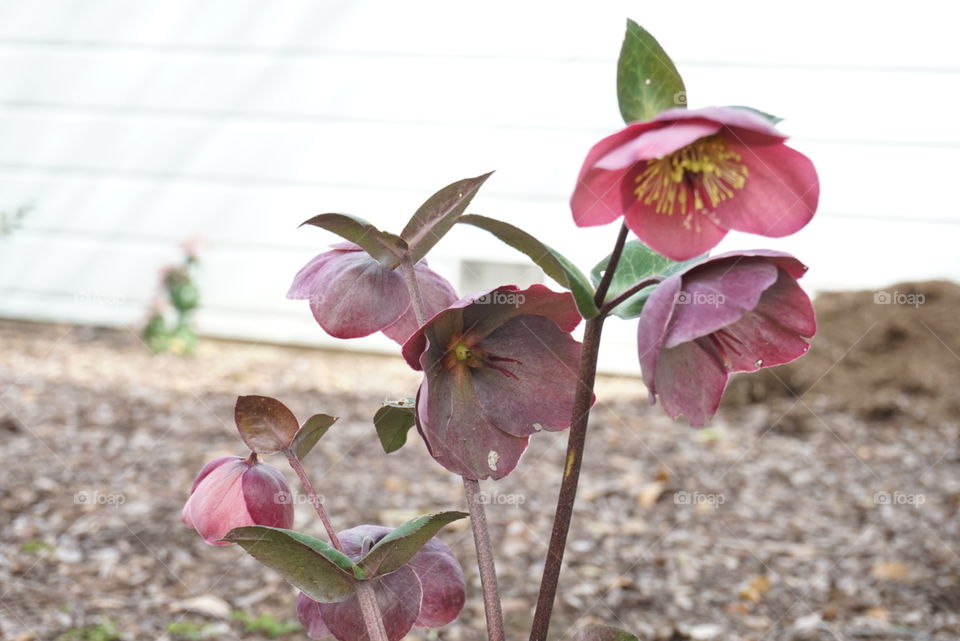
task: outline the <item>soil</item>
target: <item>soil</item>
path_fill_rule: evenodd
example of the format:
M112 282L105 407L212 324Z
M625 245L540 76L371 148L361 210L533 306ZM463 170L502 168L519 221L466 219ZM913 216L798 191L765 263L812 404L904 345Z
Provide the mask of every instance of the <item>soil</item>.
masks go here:
M873 304L873 293L827 294L817 300L820 331L809 354L796 364L736 379L724 408L705 431L672 421L647 402L639 379L602 377L551 639L569 641L583 624L603 622L626 628L645 640L960 639L960 430L954 386L960 366L960 287L947 283L917 283L889 288L889 292L923 294L923 304ZM396 357L205 340L194 357L149 354L133 331L0 320L0 638L7 640L60 639L264 639L266 631L247 631L237 616L260 619L261 624L295 622L293 589L235 547L207 547L178 517L195 473L211 457L245 453L232 425L232 406L238 394L265 394L284 400L300 417L325 411L342 417L306 462L337 527L376 522L393 526L421 512L463 508L462 485L433 462L414 432L399 453L383 454L370 421L382 400L412 395L419 378ZM499 483L484 483L510 640L527 636L565 448L564 434L537 434L518 471ZM414 629L411 638L483 641L483 614L470 529L461 521L440 534L456 551L467 573L469 600L458 622L437 631ZM295 527L320 535L322 529L307 503L298 500ZM281 639L306 639L302 631L286 632L274 626Z

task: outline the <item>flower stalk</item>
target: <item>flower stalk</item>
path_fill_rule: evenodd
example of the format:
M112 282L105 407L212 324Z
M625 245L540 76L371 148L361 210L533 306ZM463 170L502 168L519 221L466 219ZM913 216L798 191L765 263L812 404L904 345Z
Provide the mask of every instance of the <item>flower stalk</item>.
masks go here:
M504 641L504 631L502 609L498 587L494 557L484 507L479 498L479 481L462 476L467 505L476 549L478 566L481 582L487 628L489 641ZM422 295L412 261L407 257L401 262L401 268L418 325L422 327L426 322Z

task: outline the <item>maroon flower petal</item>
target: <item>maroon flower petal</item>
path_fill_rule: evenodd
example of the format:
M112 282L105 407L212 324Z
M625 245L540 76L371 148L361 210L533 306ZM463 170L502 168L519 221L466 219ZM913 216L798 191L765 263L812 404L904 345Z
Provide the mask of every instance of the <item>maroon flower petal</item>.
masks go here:
M369 335L390 326L409 308L409 298L401 274L383 268L378 262L363 251L333 250L315 258L297 274L288 293L288 298L308 298L314 318L328 334L337 338L355 338Z
M429 319L458 300L458 296L452 285L444 278L429 268L425 262L422 261L415 266L415 270L423 299L426 317ZM401 345L418 329L415 312L411 305L404 314L394 323L382 330L387 337Z
M400 641L412 628L419 614L422 597L422 588L416 573L410 567L402 567L394 572L371 581L382 616L389 641ZM358 597L354 595L339 603L323 603L318 605L324 624L339 641L366 641L368 637Z
M483 348L493 354L503 354L518 362L503 362L502 366L511 376L495 369L481 368L471 370L472 384L487 420L501 430L515 436L525 437L541 430L560 431L570 427L574 397L579 384L577 376L582 345L546 318L539 316L522 316L513 319L496 330L482 342Z
M466 589L465 580L462 568L450 548L435 537L429 541L411 560L408 565L417 575L420 580L422 589L422 597L420 613L415 623L418 627L440 627L453 621L461 612L465 603Z
M403 355L409 366L416 370L422 370L421 357L427 348L426 326L432 327L439 336L448 337L455 333L467 331L478 337L484 337L514 317L525 315L535 315L547 317L563 330L569 332L576 328L581 319L572 296L569 292L557 293L542 285L533 285L524 290L508 284L486 292L479 292L463 298L449 305L447 309L435 315L424 328L419 328L403 346Z
M812 163L806 156L783 144L769 145L744 145L734 139L728 138L729 149L737 152L749 172L744 188L737 191L734 197L719 203L715 209L714 214L721 225L731 229L772 237L782 237L793 233L804 227L812 218L817 208L819 196L819 184L816 171Z
M309 637L313 639L320 639L331 635L332 634L324 622L318 602L314 601L301 592L298 597L296 607L298 619Z
M650 403L655 402L657 389L655 375L657 362L667 331L668 326L674 312L676 299L681 287L681 275L677 274L666 279L656 287L644 306L638 324L637 342L639 359L644 382L650 393Z
M663 350L657 360L655 376L657 394L662 406L668 415L675 419L682 414L692 426L703 426L716 412L729 377L728 373L712 354L696 343L684 343L676 347Z
M264 463L259 463L250 467L242 476L242 489L248 512L257 524L271 527L288 528L292 527L294 516L292 495L284 477L275 467Z
M500 430L486 418L472 385L466 380L459 380L454 376L443 375L437 367L427 371L418 393L417 416L418 428L433 458L448 470L469 479L503 478L515 468L528 445L528 438L512 436Z
M687 272L683 275L681 290L676 297L676 305L664 344L668 348L711 333L738 321L757 306L764 291L778 279L778 270L775 265L761 259L744 258L741 262L723 261L711 261Z

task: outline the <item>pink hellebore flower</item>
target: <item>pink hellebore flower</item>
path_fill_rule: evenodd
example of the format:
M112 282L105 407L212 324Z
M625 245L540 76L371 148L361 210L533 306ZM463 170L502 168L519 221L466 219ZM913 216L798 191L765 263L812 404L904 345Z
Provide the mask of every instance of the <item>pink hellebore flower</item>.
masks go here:
M648 246L673 260L686 260L699 256L718 244L730 229L773 237L789 235L807 224L817 208L820 184L810 159L782 143L787 139L764 117L748 110L729 107L710 107L696 110L680 108L664 111L650 121L634 123L595 144L585 159L570 203L577 226L603 225L624 216L626 225Z
M804 274L806 267L789 254L765 250L733 252L712 257L671 276L658 285L645 304L639 320L638 349L643 376L653 402L658 396L665 411L674 418L683 413L691 425L702 426L715 414L731 373L750 371L787 363L804 354L816 329L814 310L810 300L795 280Z
M409 365L425 373L417 398L417 424L432 456L447 469L470 479L501 478L513 471L527 446L530 435L541 430L560 431L568 428L571 421L582 345L569 335L581 320L570 293L556 293L538 284L522 291L511 285L462 299L434 316L403 345L403 354Z
M434 537L408 563L395 572L373 579L373 588L383 619L389 641L399 641L414 627L434 628L448 624L458 616L465 602L465 581L463 572L451 549ZM357 597L353 596L340 603L318 603L301 593L297 602L298 618L311 638L318 639L332 634L340 641L360 641L366 638L366 629ZM346 554L355 560L392 530L381 526L363 525L338 533Z
M400 272L386 269L357 245L346 242L334 245L332 250L318 255L298 272L286 296L291 299L308 299L315 319L328 334L337 338L357 338L381 331L400 345L416 330L417 325L406 286ZM415 267L427 314L431 315L457 300L458 296L449 282L428 267L425 261L420 261Z
M209 545L230 545L221 539L231 530L240 526L259 525L290 529L293 524L293 502L289 487L281 473L273 466L255 461L257 456L253 455L248 459L237 457L224 457L213 460L204 465L193 484L190 496L181 512L181 519L184 524L197 530Z

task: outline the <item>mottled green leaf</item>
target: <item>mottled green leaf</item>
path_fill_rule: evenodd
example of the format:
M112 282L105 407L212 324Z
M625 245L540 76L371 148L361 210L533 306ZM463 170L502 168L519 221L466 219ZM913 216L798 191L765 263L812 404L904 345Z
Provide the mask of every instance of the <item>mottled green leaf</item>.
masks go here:
M423 258L434 245L449 231L466 209L479 189L493 172L473 178L468 178L452 183L434 194L420 206L401 233L401 237L408 245L411 258L414 263Z
M222 540L238 544L261 563L277 571L290 583L318 602L333 603L342 601L352 595L357 581L368 578L367 572L329 544L303 533L285 529L262 526L246 526L232 529Z
M415 424L415 401L412 397L395 401L386 401L373 418L378 437L385 452L389 454L401 448L406 442L408 430Z
M295 436L291 448L298 459L302 461L306 455L310 452L320 439L338 419L338 417L333 417L326 414L317 414L312 416L300 427Z
M398 236L380 230L362 218L340 213L326 213L314 217L306 221L301 225L310 225L322 228L358 245L381 264L386 269L392 270L399 266L401 261L407 250L406 242Z
M626 32L619 59L617 74L617 90L620 112L625 122L629 123L649 120L666 109L686 106L686 94L683 81L673 62L652 35L632 20L628 20Z
M594 302L594 288L584 274L569 260L528 233L506 222L474 214L469 214L461 217L459 222L472 225L488 231L504 243L525 254L551 278L561 286L571 291L581 315L585 318L591 318L600 313Z
M294 414L281 402L273 398L261 396L239 396L235 408L235 420L237 428L243 440L251 450L259 454L271 454L285 449L292 443L299 428L299 424Z
M702 257L682 262L674 261L655 252L636 239L626 243L606 297L607 302L612 300L636 284L652 277L666 277L687 266L702 259ZM638 317L645 302L654 289L654 284L643 289L618 306L612 313L626 319ZM595 284L599 283L611 256L607 256L591 270L591 278Z
M398 569L408 562L438 531L451 522L467 517L467 513L455 511L448 511L421 516L409 521L392 531L374 545L366 555L358 561L358 565L373 576L387 574Z

